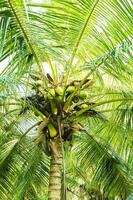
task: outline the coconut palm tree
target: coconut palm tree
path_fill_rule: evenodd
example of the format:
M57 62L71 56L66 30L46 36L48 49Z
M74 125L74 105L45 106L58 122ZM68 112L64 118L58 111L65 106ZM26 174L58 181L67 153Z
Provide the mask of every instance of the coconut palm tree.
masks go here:
M132 173L133 168L132 157L132 124L133 118L132 113L133 109L132 104L133 97L132 88L132 77L133 73L132 66L132 0L111 1L113 0L48 0L41 3L25 0L1 0L0 5L0 39L1 43L0 50L0 56L1 66L7 61L7 65L2 67L0 80L1 86L1 95L0 99L1 113L1 124L0 147L1 151L0 160L0 189L1 199L12 199L16 200L23 199L38 199L38 193L48 196L48 200L55 200L66 199L67 194L76 195L78 199L93 198L93 197L105 199L118 197L125 200L132 191L133 180ZM76 198L72 195L72 199Z

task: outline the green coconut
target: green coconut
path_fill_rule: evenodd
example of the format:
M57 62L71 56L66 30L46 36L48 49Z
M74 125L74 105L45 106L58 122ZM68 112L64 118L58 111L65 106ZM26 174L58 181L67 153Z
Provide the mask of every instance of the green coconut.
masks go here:
M66 92L71 93L73 93L75 91L75 87L73 86L69 86L66 91Z
M80 91L79 96L81 99L86 99L88 95L87 91Z
M48 99L53 99L55 96L55 90L54 89L50 89L47 95Z
M63 94L63 88L59 86L57 88L56 86L55 92L60 96L64 95Z

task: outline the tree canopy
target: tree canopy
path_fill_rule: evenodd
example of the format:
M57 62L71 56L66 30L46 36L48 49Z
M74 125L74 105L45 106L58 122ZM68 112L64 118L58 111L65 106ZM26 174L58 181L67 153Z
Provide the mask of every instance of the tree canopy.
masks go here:
M39 135L39 128L46 115L47 119L51 119L55 122L58 117L58 111L53 111L52 107L53 103L51 96L61 96L59 109L63 114L63 126L70 126L73 136L71 141L66 141L63 137L63 144L64 170L63 183L68 199L107 198L110 200L117 197L125 200L130 195L133 193L133 100L133 68L132 64L133 46L132 34L133 28L133 4L132 0L50 0L40 2L27 0L0 0L0 64L1 68L0 83L0 195L1 200L11 199L15 200L28 199L42 200L47 199L48 187L50 175L49 174L50 156L44 151L44 142L45 138ZM77 124L81 126L80 131L73 126ZM75 87L74 91L70 91L70 87ZM63 91L57 90L59 86ZM6 66L2 63L9 62ZM50 93L51 89L56 94ZM52 116L51 112L55 112ZM43 140L43 144L39 142Z

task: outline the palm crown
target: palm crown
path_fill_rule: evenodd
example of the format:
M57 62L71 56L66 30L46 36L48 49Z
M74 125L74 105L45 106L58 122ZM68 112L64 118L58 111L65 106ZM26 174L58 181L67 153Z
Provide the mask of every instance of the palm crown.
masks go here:
M49 199L55 199L55 186L60 188L57 193L58 199L65 199L68 194L71 199L78 198L78 199L91 198L94 196L98 198L114 198L118 196L121 198L126 199L128 195L132 193L132 172L133 168L132 163L132 114L133 110L132 105L133 96L132 89L132 19L132 3L130 0L112 1L108 0L104 1L96 0L55 0L39 3L33 3L32 1L18 0L2 0L0 4L0 18L1 22L0 39L1 43L0 52L0 61L9 59L8 65L2 70L0 79L1 85L1 96L0 100L1 110L1 122L0 147L1 151L0 160L0 193L2 199L12 199L16 200L26 198L33 199L39 199L40 195L47 196L48 181L49 183ZM56 162L61 167L56 170L61 180L53 179L54 175L51 175Z

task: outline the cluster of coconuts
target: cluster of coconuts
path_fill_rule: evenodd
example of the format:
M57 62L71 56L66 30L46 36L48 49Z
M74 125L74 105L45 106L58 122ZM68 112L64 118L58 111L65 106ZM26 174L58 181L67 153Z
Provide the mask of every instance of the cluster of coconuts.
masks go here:
M55 98L56 94L57 96L60 100L64 100L63 99L62 97L64 93L64 88L60 86L57 86L57 88L56 86L54 90L53 88L48 91L48 99L52 99ZM87 80L80 90L76 92L76 95L75 96L80 98L81 99L86 99L88 95L88 93L85 89L93 83L93 80L89 80L91 79ZM65 100L63 101L66 101L68 97L71 93L75 92L76 89L80 83L80 81L74 81L72 82L66 86L65 93Z
M48 89L44 91L43 86L42 88L43 83L41 80L37 80L35 83L37 93L36 91L36 93L40 96L44 96L44 100L49 104L50 104L51 109L48 110L49 114L59 115L59 111L63 111L63 107L67 101L68 97L76 90L79 85L81 81L79 80L75 80L69 83L65 88L61 85L54 85L53 82L48 84ZM86 90L90 85L94 83L93 80L87 79L78 92L77 90L73 98L73 103L84 102L84 100L88 97L88 93ZM86 105L82 105L82 107L84 106L88 106ZM66 111L65 108L64 111Z
M48 130L50 138L53 138L57 136L57 121L56 123L57 118L56 116L61 114L62 119L67 117L67 113L69 115L63 108L69 97L75 91L79 85L81 81L80 80L76 80L69 83L65 88L61 85L54 85L53 82L49 82L47 91L44 90L42 86L43 84L41 80L36 80L35 84L36 86L37 95L43 97L44 100L43 101L48 103L45 109L46 109L49 114L49 122L44 128L45 131ZM73 102L75 103L80 102L84 102L88 95L88 93L86 90L89 86L93 84L93 80L88 79L82 86L80 90L76 92L74 97L73 98ZM66 126L64 135L65 134L66 134L64 138L67 138L66 141L69 137L69 133L71 129L79 129L79 127L80 126L76 125L76 128L73 127L73 124L72 124L67 127L68 126ZM82 105L80 108L82 109L84 105L86 107L89 105L83 104ZM44 113L43 113L44 115L46 114ZM39 101L38 104L40 103Z

